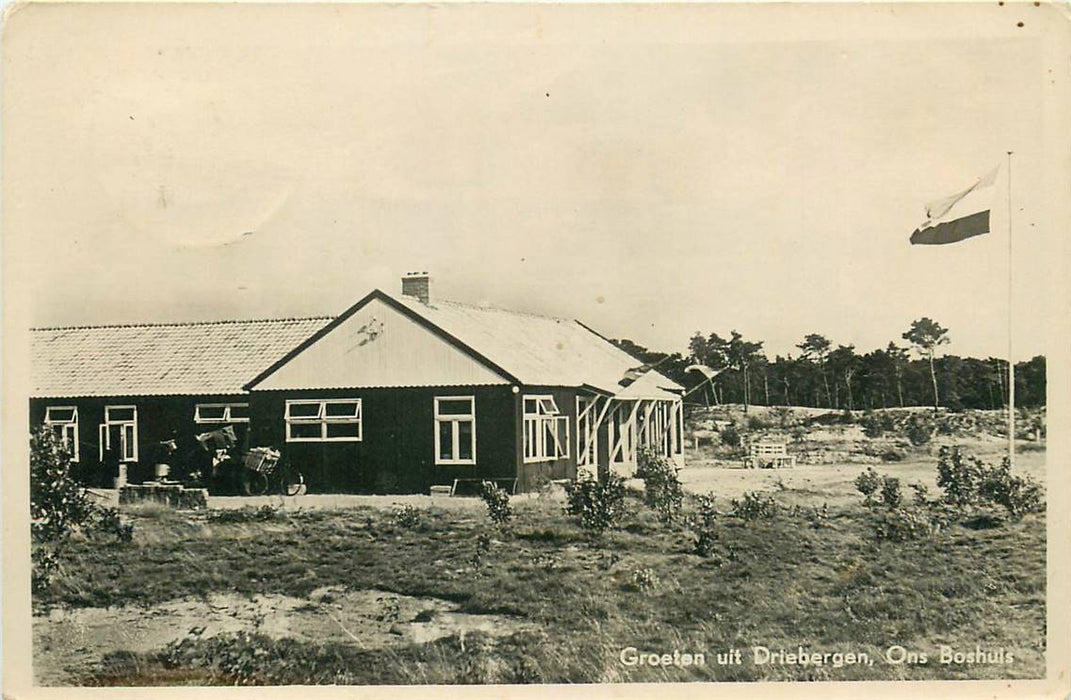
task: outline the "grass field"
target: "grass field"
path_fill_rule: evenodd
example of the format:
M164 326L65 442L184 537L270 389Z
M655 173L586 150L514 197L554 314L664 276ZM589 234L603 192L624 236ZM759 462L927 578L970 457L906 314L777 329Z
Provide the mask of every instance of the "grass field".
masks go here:
M693 491L718 493L718 554L698 557L686 524L664 525L634 496L619 527L594 540L564 514L561 497L517 498L511 533L493 530L480 501L420 508L415 523L373 506L310 510L242 511L229 517L146 508L128 511L136 526L133 543L79 539L65 555L63 573L35 602L35 673L42 684L136 685L149 684L319 683L359 684L1035 678L1045 674L1045 523L1041 513L983 530L956 525L931 537L905 542L876 541L877 510L865 507L850 485L861 466L815 466L773 472L701 468L685 470L681 478ZM753 664L752 647L865 654L873 663ZM774 519L749 521L727 514L730 499L749 490L766 490L787 506ZM704 665L625 665L620 654L631 646L640 652L705 654ZM963 652L1003 650L1010 663L941 663L941 645ZM934 461L923 459L880 467L907 482L933 478ZM927 664L889 664L885 651L894 645L928 656ZM1043 452L1022 456L1027 471L1042 472ZM828 504L826 518L811 507Z

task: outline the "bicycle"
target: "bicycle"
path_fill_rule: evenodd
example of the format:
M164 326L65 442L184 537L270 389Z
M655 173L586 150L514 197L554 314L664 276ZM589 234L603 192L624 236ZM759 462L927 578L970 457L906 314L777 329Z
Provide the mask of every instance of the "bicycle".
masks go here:
M303 495L307 489L303 474L292 466L289 461L281 457L279 452L268 448L253 448L244 455L242 462L241 487L243 493L248 496L256 496L271 493L287 496Z

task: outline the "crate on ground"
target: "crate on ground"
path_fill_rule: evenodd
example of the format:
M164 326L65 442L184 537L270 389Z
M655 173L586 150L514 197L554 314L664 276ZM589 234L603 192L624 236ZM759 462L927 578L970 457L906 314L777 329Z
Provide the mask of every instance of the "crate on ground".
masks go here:
M779 468L796 466L796 456L788 454L786 442L780 441L772 441L767 440L753 442L748 445L748 454L743 460L743 466L748 469L759 468Z

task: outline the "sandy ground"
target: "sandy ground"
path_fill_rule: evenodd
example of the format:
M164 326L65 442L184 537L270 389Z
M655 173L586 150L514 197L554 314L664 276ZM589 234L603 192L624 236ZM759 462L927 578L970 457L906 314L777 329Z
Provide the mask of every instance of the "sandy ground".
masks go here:
M687 467L680 472L680 478L686 490L696 493L714 492L723 506L728 499L739 498L747 491L781 492L786 502L804 505L841 505L861 498L853 483L857 475L869 467L880 473L899 478L906 497L911 495L908 485L917 482L928 486L931 498L939 495L936 483L936 455L897 463L873 464L801 465L792 468L773 470L740 468L735 463L722 466L703 466ZM1045 452L1028 452L1016 455L1016 472L1045 483Z
M480 631L495 635L510 635L530 624L503 615L477 615L457 612L457 604L436 598L413 597L373 590L348 591L336 586L314 590L307 599L280 595L258 595L251 598L229 594L211 594L205 597L166 601L147 609L143 607L58 609L34 619L35 678L38 685L64 684L70 678L93 668L106 653L122 650L136 652L158 650L191 634L207 637L227 632L257 631L276 638L289 637L309 641L334 641L370 648L425 643L460 632Z

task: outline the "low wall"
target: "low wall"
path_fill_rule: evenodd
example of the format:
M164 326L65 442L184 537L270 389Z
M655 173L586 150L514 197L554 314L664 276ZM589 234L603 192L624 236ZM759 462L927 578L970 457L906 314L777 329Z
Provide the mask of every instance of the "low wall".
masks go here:
M188 489L179 484L164 484L149 482L139 485L124 485L119 490L119 505L149 502L160 503L178 509L198 509L207 508L208 489L200 488Z

